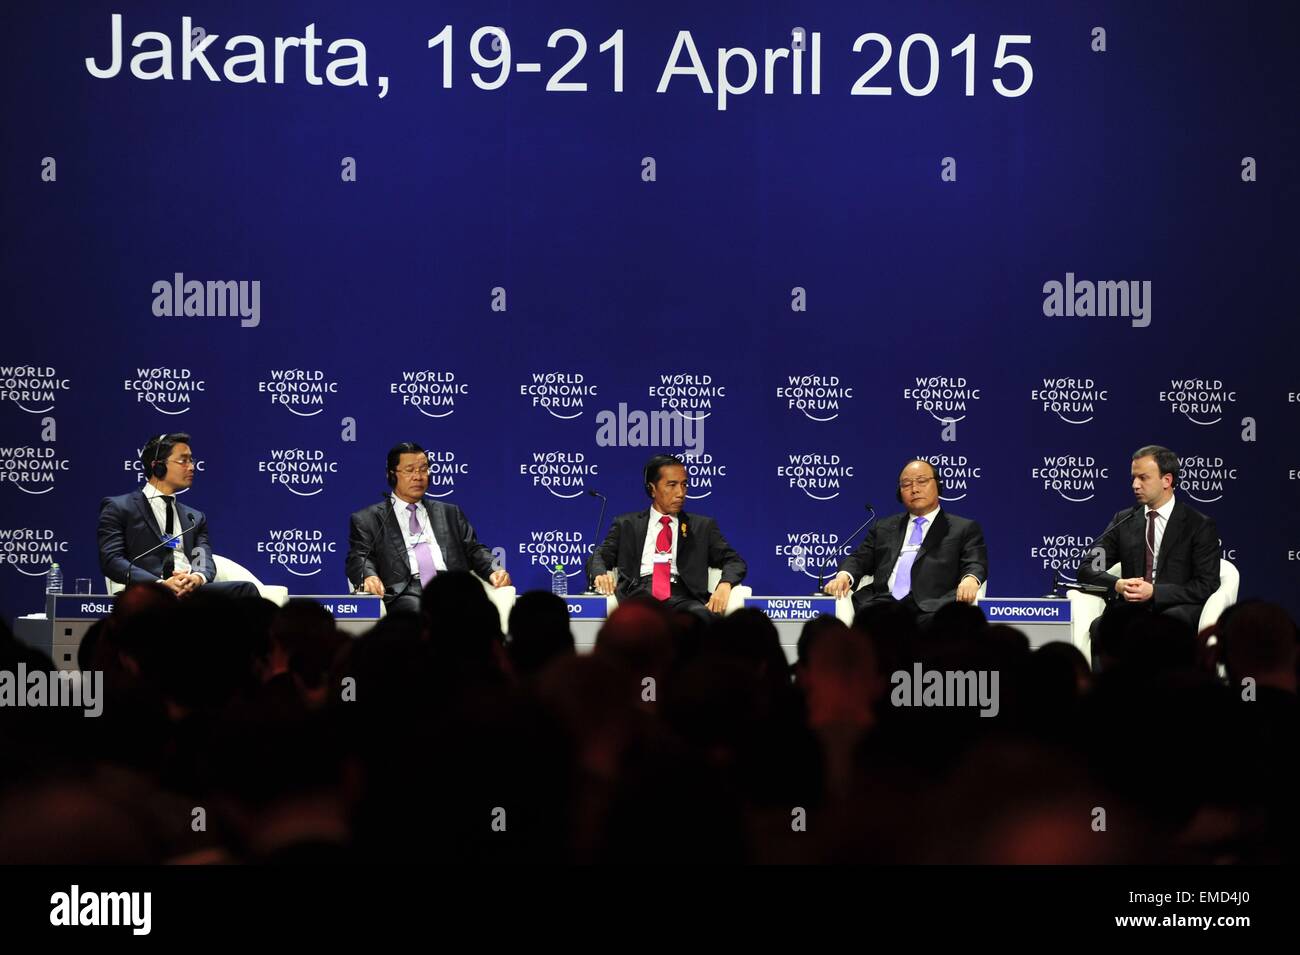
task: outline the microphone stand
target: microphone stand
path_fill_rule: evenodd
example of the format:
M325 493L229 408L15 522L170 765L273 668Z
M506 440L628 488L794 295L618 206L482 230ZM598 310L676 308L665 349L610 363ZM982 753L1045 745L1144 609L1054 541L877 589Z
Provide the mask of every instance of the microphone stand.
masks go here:
M876 514L874 509L870 503L863 505L870 513L867 519L860 526L844 539L845 546L860 533L875 519ZM818 587L815 595L820 596L824 596L824 565L819 564Z
M585 563L584 569L587 580L587 593L593 592L594 582L591 573L591 561L600 545L600 532L607 505L607 497L597 490L588 489L587 494L601 499L601 505L588 559Z

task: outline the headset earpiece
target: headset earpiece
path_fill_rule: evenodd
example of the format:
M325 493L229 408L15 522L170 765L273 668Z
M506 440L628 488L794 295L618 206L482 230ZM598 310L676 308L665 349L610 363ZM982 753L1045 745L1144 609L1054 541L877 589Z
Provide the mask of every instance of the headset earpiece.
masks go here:
M163 442L168 434L164 433L157 436L156 441L155 454L150 466L150 473L154 479L161 480L165 478L167 473L167 463L161 457Z

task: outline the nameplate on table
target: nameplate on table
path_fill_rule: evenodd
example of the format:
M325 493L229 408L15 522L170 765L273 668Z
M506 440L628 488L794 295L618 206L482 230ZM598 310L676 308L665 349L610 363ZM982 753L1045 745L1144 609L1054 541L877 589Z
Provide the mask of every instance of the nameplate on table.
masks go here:
M585 595L572 595L563 597L571 620L604 620L608 615L608 598L603 595Z
M316 601L337 620L379 620L381 615L382 598L368 594L357 594L342 596L316 595L294 595L294 599L301 599Z
M990 623L1022 624L1043 623L1068 624L1071 620L1071 608L1070 601L1064 599L1042 598L986 598L979 599L978 605Z
M836 598L828 596L785 597L763 596L745 598L744 604L746 608L758 609L775 621L805 621L821 615L834 616L836 611Z
M114 597L110 595L98 595L48 594L47 599L47 618L67 620L98 620L109 615L113 610Z

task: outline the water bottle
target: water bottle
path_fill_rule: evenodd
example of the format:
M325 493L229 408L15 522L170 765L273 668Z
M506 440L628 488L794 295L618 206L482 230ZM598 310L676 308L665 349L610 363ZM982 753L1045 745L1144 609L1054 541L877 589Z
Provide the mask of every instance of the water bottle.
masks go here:
M51 563L47 576L46 594L62 594L62 573L59 563Z
M568 592L567 578L564 572L564 566L561 564L556 564L552 576L552 593L566 598Z

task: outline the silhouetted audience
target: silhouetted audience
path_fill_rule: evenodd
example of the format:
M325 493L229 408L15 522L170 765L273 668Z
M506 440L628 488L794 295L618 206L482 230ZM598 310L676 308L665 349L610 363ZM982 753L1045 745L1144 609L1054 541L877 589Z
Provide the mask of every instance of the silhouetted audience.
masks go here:
M510 611L508 653L515 673L521 677L533 676L554 659L575 653L575 648L567 608L563 598L543 590L521 594Z
M1079 648L1060 642L1034 648L1016 628L988 624L978 606L951 605L925 630L887 604L866 609L850 627L829 615L808 621L791 649L765 614L746 609L712 621L669 613L653 600L625 600L601 627L593 653L577 655L564 600L545 592L522 594L502 635L500 615L479 582L468 574L445 572L423 589L420 613L392 613L361 636L346 635L319 603L224 599L200 593L181 601L157 585L130 586L79 648L80 680L102 680L102 716L67 707L0 705L0 863L688 862L1069 863L1295 862L1300 798L1294 755L1300 740L1296 625L1281 607L1251 600L1234 605L1200 638L1174 619L1136 612L1107 613L1094 638L1098 672ZM54 664L0 625L0 674L51 673Z

